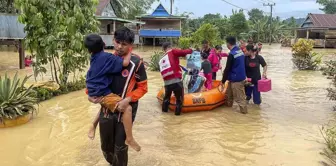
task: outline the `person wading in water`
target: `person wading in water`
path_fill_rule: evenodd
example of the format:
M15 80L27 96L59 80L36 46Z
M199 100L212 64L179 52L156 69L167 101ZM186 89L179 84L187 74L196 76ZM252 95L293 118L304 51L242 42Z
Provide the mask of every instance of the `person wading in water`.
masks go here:
M112 166L127 166L128 162L128 147L125 143L126 135L123 124L121 120L123 116L121 112L126 109L129 104L132 108L132 121L134 122L138 107L138 100L144 96L147 92L147 76L145 68L143 63L140 57L132 53L129 65L127 67L123 67L122 72L112 75L113 81L109 87L112 93L118 95L123 99L118 104L117 110L122 110L117 112L106 111L105 107L100 108L102 109L99 118L99 123L101 146L102 151L105 158ZM128 55L131 50L133 46L134 38L134 33L126 27L123 27L114 32L114 43L116 57L117 56L123 57Z
M239 104L240 111L241 113L246 114L248 113L245 92L245 82L246 78L245 67L245 58L244 54L239 48L236 44L236 38L232 37L227 37L226 40L227 46L230 51L227 61L225 69L223 73L222 83L224 84L228 79L229 83L227 91L227 95L228 99L227 104L228 106L232 106L234 101Z
M261 55L258 55L258 46L252 45L254 44L250 44L246 46L247 53L246 51L245 64L246 72L247 78L251 78L251 82L254 86L248 86L245 88L246 94L246 99L248 103L252 97L252 93L253 95L253 100L254 104L259 105L261 104L261 95L259 91L258 90L258 82L263 76L263 78L267 78L266 71L267 73L267 65L264 59ZM263 73L261 77L260 66L264 67L263 68Z
M165 56L161 59L159 63L160 67L160 71L162 76L164 80L165 92L165 94L162 105L162 112L168 112L168 108L170 103L170 99L173 91L176 98L176 104L175 115L180 115L182 110L184 94L184 90L182 80L182 72L179 63L179 58L187 56L187 55L192 53L192 49L183 50L175 49L172 48L171 43L167 42L165 42L162 46L164 53L165 51Z

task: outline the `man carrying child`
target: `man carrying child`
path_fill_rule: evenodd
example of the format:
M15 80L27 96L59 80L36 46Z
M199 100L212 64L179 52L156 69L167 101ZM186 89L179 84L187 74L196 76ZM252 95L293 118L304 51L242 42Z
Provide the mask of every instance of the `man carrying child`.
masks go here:
M101 146L105 159L114 166L126 166L128 162L128 145L138 151L140 150L140 146L134 140L130 140L132 137L132 122L134 121L138 106L138 100L147 93L147 78L145 68L140 58L132 53L131 53L134 40L134 33L127 28L124 27L114 32L114 44L116 52L116 55L106 53L101 46L102 39L96 36L95 34L93 40L89 35L86 39L85 44L89 50L93 55L91 61L91 65L87 77L89 96L89 101L96 103L100 103L102 106L101 110L90 131L89 136L93 137L95 128L99 120L100 132ZM100 90L95 89L104 89L104 93L92 93ZM92 47L90 43L94 43L99 46L97 50L96 47ZM105 79L105 81L94 81L99 79ZM101 61L101 59L106 59L105 61Z

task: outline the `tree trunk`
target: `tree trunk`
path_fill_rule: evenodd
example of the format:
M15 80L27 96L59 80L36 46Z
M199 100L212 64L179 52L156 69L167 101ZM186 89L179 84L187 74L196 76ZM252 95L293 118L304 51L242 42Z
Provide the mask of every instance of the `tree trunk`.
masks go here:
M59 79L58 79L56 67L55 62L55 58L53 55L52 58L54 69L55 79L58 85L59 84L60 85Z
M61 83L62 85L66 85L66 84L68 80L69 72L67 68L67 66L63 66L62 72L61 75Z
M11 13L10 10L10 8L11 0L7 0L7 13Z
M50 68L51 75L52 77L52 81L56 81L55 80L53 72L52 62L53 61L49 60Z

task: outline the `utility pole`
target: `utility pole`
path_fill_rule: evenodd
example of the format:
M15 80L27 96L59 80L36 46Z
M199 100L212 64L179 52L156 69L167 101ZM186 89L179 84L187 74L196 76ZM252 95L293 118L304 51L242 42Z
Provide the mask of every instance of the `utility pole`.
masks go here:
M264 2L263 6L270 6L271 11L270 14L270 34L269 38L270 36L269 41L269 45L271 45L272 41L272 26L271 28L272 24L272 16L273 6L275 6L275 3L271 3L273 4L269 3L265 4Z
M172 15L173 10L173 6L174 0L170 0L170 14Z

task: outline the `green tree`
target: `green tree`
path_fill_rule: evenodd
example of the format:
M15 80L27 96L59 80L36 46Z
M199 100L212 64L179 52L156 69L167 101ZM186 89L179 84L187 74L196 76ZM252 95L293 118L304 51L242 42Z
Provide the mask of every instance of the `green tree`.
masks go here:
M140 15L146 13L146 12L156 0L115 0L111 0L110 2L115 12L115 13L118 17L125 18L133 19L136 17L134 16Z
M264 17L263 18L258 20L254 20L254 23L250 22L249 26L251 30L257 31L256 32L255 36L253 36L253 40L255 41L262 42L260 41L264 42L265 41L264 37L266 37L265 33L267 32L267 28L266 30L268 23L267 25L268 21L268 18Z
M325 12L327 14L336 14L336 1L334 0L317 0L316 2L323 6L325 6L319 10L321 10Z
M288 23L283 22L284 25L285 23L286 28L292 29L290 31L289 29L289 34L287 35L292 36L296 35L295 34L295 28L298 27L297 22L296 24L296 19L293 17L290 18Z
M230 34L234 36L238 37L240 33L242 33L248 31L248 24L246 20L245 16L242 10L238 12L236 12L234 11L229 20L230 28Z
M189 27L192 32L198 31L196 30L198 29L202 26L203 22L203 18L196 18L198 19L193 19L189 21Z
M158 0L130 0L126 2L130 3L128 4L130 5L129 8L126 13L128 13L127 14L126 18L131 19L135 19L135 17L146 13L149 8L150 10L152 3Z
M228 20L226 17L222 17L219 13L215 14L206 14L203 18L203 22L205 23L209 23L217 27L220 33L220 37L223 39L227 35L229 31L229 27Z
M191 38L187 37L181 37L178 42L178 44L179 48L183 49L187 49L190 48L191 44Z
M191 12L187 13L189 12L185 12L183 13L179 16L186 17L186 19L183 19L181 24L182 28L182 35L188 37L190 37L194 31L192 31L192 26L191 28L190 22L194 19L190 19L190 16L194 14Z
M248 12L249 18L250 21L254 22L260 20L264 18L264 12L262 10L255 8L254 8Z
M192 38L193 44L194 42L195 47L199 47L201 43L204 40L208 40L212 46L213 45L221 44L221 41L219 37L219 33L218 28L208 23L207 24L203 24L193 35Z
M0 13L16 13L17 11L14 6L14 0L0 0Z
M211 22L215 20L219 20L223 17L218 13L216 14L207 14L203 16L203 20L206 22Z
M46 72L44 65L50 62L51 66L50 70L57 83L65 85L67 83L69 74L76 72L76 70L82 71L88 63L89 56L86 49L84 48L83 39L86 34L99 31L99 23L94 15L97 3L97 0L64 0L44 1L16 0L16 6L22 10L19 19L21 23L25 24L26 40L26 44L34 57L36 57L36 61L34 64L34 68L35 76L40 73ZM58 59L62 59L60 65L58 63Z

